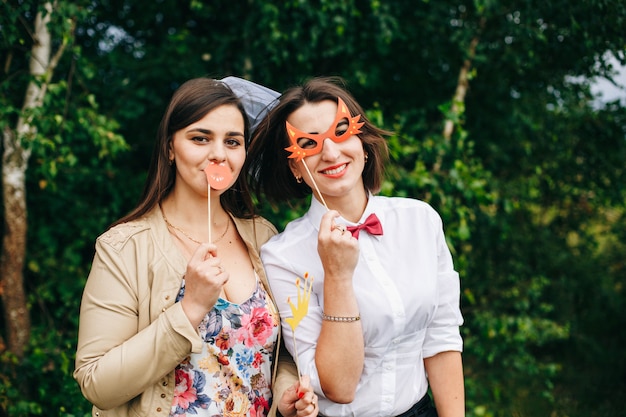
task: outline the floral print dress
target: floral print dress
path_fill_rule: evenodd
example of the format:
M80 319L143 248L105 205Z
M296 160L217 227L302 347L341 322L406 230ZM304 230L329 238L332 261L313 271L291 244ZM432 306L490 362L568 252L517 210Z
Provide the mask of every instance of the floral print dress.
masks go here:
M235 304L220 298L213 309L209 312L199 326L199 332L204 341L202 352L188 357L175 370L176 384L170 417L189 416L263 417L267 415L271 402L271 382L273 355L278 335L279 318L267 293L257 277L257 286L250 298L241 304ZM184 280L177 299L179 302L184 295Z

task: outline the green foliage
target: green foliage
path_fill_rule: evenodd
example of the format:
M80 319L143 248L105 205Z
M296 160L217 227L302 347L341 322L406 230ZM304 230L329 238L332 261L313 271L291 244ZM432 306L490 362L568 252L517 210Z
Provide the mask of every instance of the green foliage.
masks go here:
M79 301L92 257L94 240L110 223L132 207L140 192L159 119L174 89L189 77L243 75L277 90L314 75L340 75L377 125L394 132L389 139L391 158L382 194L424 199L442 215L456 266L462 276L467 416L618 416L626 413L619 396L624 392L626 299L624 292L626 113L623 103L610 103L600 109L592 107L588 77L610 74L609 55L624 61L626 6L619 0L516 2L495 0L466 2L397 0L248 1L243 7L224 0L136 2L109 0L94 3L61 1L50 28L58 46L74 23L76 36L60 63L43 107L35 116L39 134L29 142L33 152L28 172L29 237L25 278L34 328L28 358L21 364L4 351L0 357L0 415L87 415L90 409L72 378ZM33 0L0 2L0 55L4 67L0 84L0 126L14 126L23 100L31 41L27 28L40 4ZM451 112L458 72L474 39L479 42L471 66L469 92L459 112ZM262 203L258 210L280 228L307 209L307 201L270 207ZM449 140L442 135L444 118L455 122L455 132Z
M32 151L27 178L27 193L29 229L27 263L24 278L33 325L30 346L25 359L19 362L6 351L0 357L0 373L3 381L0 391L0 415L25 416L49 414L58 415L88 415L91 407L81 395L72 377L78 318L78 306L93 249L93 240L118 214L124 198L130 198L115 186L118 176L112 159L129 148L119 131L119 124L113 119L102 114L95 96L83 83L85 74L79 64L80 48L75 45L69 54L70 58L60 64L61 74L48 85L43 106L27 114L20 110L28 77L25 69L31 42L26 29L34 17L35 3L21 2L3 14L2 31L10 27L2 47L6 75L0 83L0 111L3 128L14 128L18 116L31 116L38 132L25 143ZM52 16L51 31L57 42L70 34L71 21L87 17L79 3L61 3Z

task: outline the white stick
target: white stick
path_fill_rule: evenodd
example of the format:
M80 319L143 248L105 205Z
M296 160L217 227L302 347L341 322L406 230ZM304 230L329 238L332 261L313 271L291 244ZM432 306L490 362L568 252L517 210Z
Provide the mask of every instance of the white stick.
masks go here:
M294 359L297 369L297 370L299 381L301 378L301 374L299 366L299 361L297 349L297 345L295 335L295 330L294 328L292 335L293 335L294 349L295 357L295 361Z
M211 205L210 194L211 186L209 182L208 185L208 239L210 244L212 242L211 233Z
M317 185L313 177L310 172L308 167L305 162L303 158L302 161L302 162L314 186L318 194L321 201L326 208L328 211L329 209Z

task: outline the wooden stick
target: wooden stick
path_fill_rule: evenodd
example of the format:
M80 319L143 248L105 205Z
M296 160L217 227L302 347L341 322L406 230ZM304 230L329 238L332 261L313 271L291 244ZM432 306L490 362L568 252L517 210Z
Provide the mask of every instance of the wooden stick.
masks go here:
M304 160L303 158L302 162L318 194L321 201L326 208L328 211L329 209L317 185L309 169Z
M211 186L209 182L208 185L208 240L210 244L212 242L211 233L211 205L210 194Z
M297 369L298 377L300 381L302 375L299 366L299 360L298 356L297 345L295 335L295 329L292 333L293 337L294 347L295 358L294 359Z

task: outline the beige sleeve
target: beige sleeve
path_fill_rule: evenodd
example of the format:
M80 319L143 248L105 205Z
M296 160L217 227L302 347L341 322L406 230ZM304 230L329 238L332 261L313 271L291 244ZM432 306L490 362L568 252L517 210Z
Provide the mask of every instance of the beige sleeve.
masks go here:
M136 276L140 273L129 259L129 254L125 256L110 246L99 242L91 271L84 290L81 306L76 363L74 375L85 397L99 408L108 409L116 407L129 401L170 372L192 351L201 349L202 341L186 317L179 302L168 308L146 327L140 330L140 316L147 314L145 306L150 304L150 294L145 290L138 290Z

